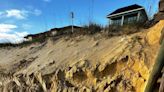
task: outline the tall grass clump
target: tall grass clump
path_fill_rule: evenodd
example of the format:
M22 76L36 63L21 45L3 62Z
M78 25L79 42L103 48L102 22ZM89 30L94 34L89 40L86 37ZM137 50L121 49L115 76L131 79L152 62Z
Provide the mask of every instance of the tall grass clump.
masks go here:
M128 35L131 34L138 32L140 32L142 28L144 28L143 24L141 23L131 23L129 24L124 24L123 26L117 25L110 25L106 26L104 30L105 30L105 34L111 37L114 36Z
M103 27L99 24L92 22L93 23L89 23L89 25L85 25L83 26L84 32L84 33L89 34L94 34L102 31Z

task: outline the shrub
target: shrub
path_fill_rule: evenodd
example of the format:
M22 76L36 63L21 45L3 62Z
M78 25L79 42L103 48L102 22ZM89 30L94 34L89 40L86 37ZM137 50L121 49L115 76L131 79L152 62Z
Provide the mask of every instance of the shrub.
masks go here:
M106 27L105 27L104 31L105 29L105 34L111 37L111 36L115 36L126 35L135 33L140 31L142 29L140 28L144 28L143 27L141 23L133 23L131 24L126 24L122 26L116 25L110 25Z
M89 23L89 25L84 25L83 27L86 34L94 34L99 32L103 29L101 25L96 23Z

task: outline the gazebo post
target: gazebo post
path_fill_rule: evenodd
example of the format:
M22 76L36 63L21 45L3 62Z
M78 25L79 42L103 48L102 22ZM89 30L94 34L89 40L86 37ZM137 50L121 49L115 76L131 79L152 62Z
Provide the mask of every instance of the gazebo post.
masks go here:
M112 25L112 20L110 18L110 25Z
M122 15L121 24L122 27L124 23L124 15Z
M141 13L142 12L138 11L137 16L137 23L140 19L140 17Z

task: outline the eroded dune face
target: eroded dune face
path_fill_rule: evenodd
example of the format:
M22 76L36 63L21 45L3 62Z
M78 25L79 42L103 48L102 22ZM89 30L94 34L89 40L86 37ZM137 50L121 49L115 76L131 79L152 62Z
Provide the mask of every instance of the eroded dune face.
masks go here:
M92 36L81 36L72 38L64 37L54 41L48 40L47 42L40 44L33 44L29 46L21 48L0 48L0 92L7 92L12 91L16 92L20 91L25 92L34 92L38 91L53 92L96 92L143 92L147 80L149 76L149 72L152 68L158 51L159 45L158 40L159 42L160 32L164 25L164 21L161 21L153 27L149 29L143 31L132 35L109 38L106 38L99 34Z

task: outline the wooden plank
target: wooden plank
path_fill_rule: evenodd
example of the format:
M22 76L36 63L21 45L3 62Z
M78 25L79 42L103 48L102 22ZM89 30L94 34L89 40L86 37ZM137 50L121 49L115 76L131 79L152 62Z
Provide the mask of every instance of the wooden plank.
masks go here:
M159 92L164 92L164 73L163 73L160 85Z

